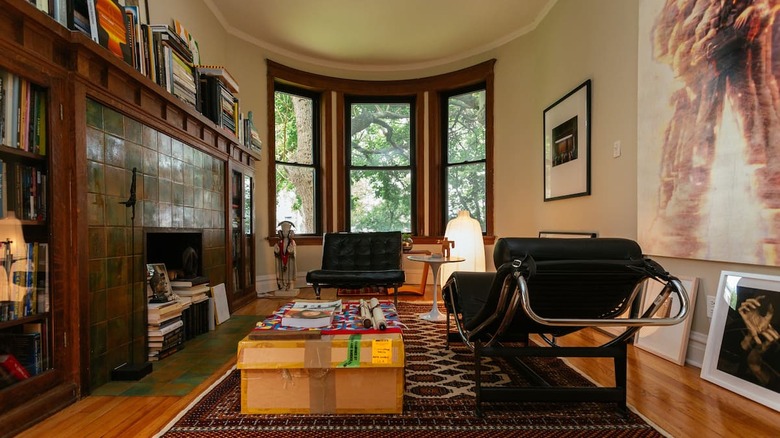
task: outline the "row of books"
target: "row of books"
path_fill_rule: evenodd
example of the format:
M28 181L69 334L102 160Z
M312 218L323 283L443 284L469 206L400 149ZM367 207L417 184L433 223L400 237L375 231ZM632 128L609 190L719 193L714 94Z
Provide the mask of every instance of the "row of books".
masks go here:
M29 221L45 222L47 218L47 175L42 168L13 161L0 160L0 218L4 218L9 215L8 211L14 211L17 219Z
M23 325L24 333L12 333L4 332L0 333L0 388L13 384L39 374L45 370L44 345L41 330L41 324L37 323Z
M170 281L171 288L177 299L184 307L182 314L182 319L184 323L184 340L189 340L199 335L209 331L209 297L210 291L209 278L202 276L191 278L178 278Z
M28 0L65 26L82 32L171 93L211 119L216 124L236 136L241 144L259 152L261 148L259 135L249 117L245 118L241 112L238 97L239 85L223 66L206 65L201 63L198 42L177 19L172 25L158 24L150 25L145 23L148 19L146 12L133 5L122 6L118 0ZM220 82L219 86L210 85L205 90L202 77L214 77ZM71 22L67 21L70 14Z
M179 301L175 300L162 303L148 303L148 353L147 357L149 361L157 361L181 349L184 340L182 314L184 307Z
M45 89L25 79L6 71L0 70L0 139L3 145L46 156L47 142L47 93Z
M48 243L31 242L22 244L24 249L21 257L17 257L11 268L10 282L0 281L0 296L5 298L0 302L0 322L16 320L22 317L48 312L50 304L49 293L48 258Z

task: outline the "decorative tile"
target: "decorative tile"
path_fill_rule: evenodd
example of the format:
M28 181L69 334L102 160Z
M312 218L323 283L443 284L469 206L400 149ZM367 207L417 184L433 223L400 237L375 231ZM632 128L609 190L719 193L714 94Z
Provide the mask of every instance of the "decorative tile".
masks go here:
M160 153L158 156L158 175L160 179L172 180L172 160L173 160L170 156Z
M174 158L172 160L171 173L171 177L172 181L179 183L183 183L184 179L183 174L184 162L178 159Z
M124 116L112 109L107 107L103 107L103 119L105 131L114 135L118 137L124 138Z
M148 176L158 177L159 159L157 151L147 148L143 148L143 173Z
M107 257L119 257L128 255L130 251L129 247L130 247L128 238L129 234L129 230L123 227L108 227L106 230L106 236L107 240L110 244L107 249Z
M184 205L184 197L183 199L184 186L180 183L173 182L172 187L172 203L177 206L181 206Z
M166 180L160 179L158 182L158 201L164 203L171 203L173 199L172 191L173 191L172 183L170 180Z
M87 193L88 203L87 210L88 216L88 225L105 225L105 200L103 195L91 193Z
M142 202L143 208L143 227L159 227L158 205L157 202L149 201Z
M103 106L93 100L87 99L86 108L86 122L88 126L97 128L102 129L104 124L103 123Z
M142 139L141 144L145 147L151 150L157 151L158 147L158 131L153 128L143 125Z
M125 289L128 284L128 262L126 257L113 257L106 259L106 287L111 290L108 299L110 303L115 298L110 295L112 294L116 294L119 288L122 296L124 306L128 305L128 299L129 290ZM127 313L128 308L124 308L124 312ZM109 317L113 315L110 313Z
M126 164L126 150L125 141L119 137L111 135L107 135L105 139L105 163L114 166L124 168Z
M142 143L143 139L143 125L139 122L135 120L128 117L124 117L125 127L125 138L130 141L138 144Z
M89 259L98 259L106 257L106 239L105 228L101 226L97 227L89 227L88 233L89 235L88 243Z
M109 196L124 197L129 195L129 184L126 179L127 171L123 168L111 166L104 166L105 190L105 194Z
M106 197L105 215L105 224L109 226L126 226L130 224L131 213L129 208L122 204L128 198L124 197Z
M90 309L90 323L94 325L101 322L105 322L106 318L106 289L100 289L89 294L90 298L89 311ZM98 352L102 355L105 351L104 349Z
M172 140L169 136L163 133L159 133L158 138L158 152L164 155L171 156L171 152Z
M98 162L92 161L87 161L87 191L91 193L104 193L104 165Z
M98 161L102 163L104 160L104 155L105 135L103 131L93 128L87 127L87 136L86 143L87 151L86 155L88 160Z
M144 172L144 150L139 144L128 141L125 142L126 154L126 161L124 167L132 172L132 168L136 168L138 172Z

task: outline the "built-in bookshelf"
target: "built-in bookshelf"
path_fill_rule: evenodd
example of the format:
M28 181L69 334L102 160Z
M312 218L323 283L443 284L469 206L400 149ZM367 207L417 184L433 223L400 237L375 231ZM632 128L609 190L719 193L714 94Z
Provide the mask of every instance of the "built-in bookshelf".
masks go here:
M47 371L50 366L50 293L48 269L49 247L46 228L48 207L47 151L48 145L48 90L22 76L0 69L0 169L0 268L0 359L0 388L18 385Z
M189 226L203 234L204 273L216 284L225 283L232 288L232 251L230 235L230 174L234 168L251 177L259 152L238 139L235 134L202 114L195 106L158 84L141 65L139 57L121 57L87 33L73 28L77 17L89 24L89 11L75 8L89 5L86 1L50 2L48 11L28 0L0 0L0 64L0 69L26 81L30 95L25 145L3 139L0 152L5 178L0 178L6 213L13 211L20 223L26 245L11 244L14 266L28 264L37 257L38 275L17 274L18 281L37 281L34 297L22 299L22 313L15 319L0 322L0 332L29 335L17 344L28 346L37 365L36 374L0 388L0 436L12 436L91 392L100 382L92 377L110 375L113 367L134 355L146 357L147 318L144 300L130 300L146 287L142 273L144 260L143 225L170 221L198 219ZM143 169L154 150L159 158L175 157L192 168L193 185L180 182L185 194L180 207L178 193L157 188L155 203L145 199L155 179ZM139 169L137 216L134 223L127 203L133 166ZM187 216L190 190L208 190L202 204L191 206L209 213ZM53 19L52 6L64 6L66 18ZM242 291L254 291L254 273L241 277L248 281ZM231 310L240 305L240 294L227 294ZM127 155L118 154L108 156L108 146ZM241 240L253 244L253 234ZM129 354L121 347L133 344ZM93 4L105 9L105 1ZM254 255L243 245L244 254ZM164 195L172 201L160 201Z

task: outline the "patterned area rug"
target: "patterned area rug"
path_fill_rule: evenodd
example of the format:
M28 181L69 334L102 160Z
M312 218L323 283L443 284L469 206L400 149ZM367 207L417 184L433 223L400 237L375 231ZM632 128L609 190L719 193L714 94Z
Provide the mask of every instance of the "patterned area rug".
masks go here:
M613 403L483 403L485 414L481 419L474 414L475 402L473 391L473 363L470 351L461 346L453 346L448 350L444 348L444 323L433 323L418 319L415 315L428 311L431 305L399 303L399 312L408 329L404 333L407 366L403 415L244 415L240 413L240 372L235 370L190 408L163 436L168 438L189 437L227 437L250 436L277 437L333 436L343 437L374 436L412 437L438 435L450 437L487 437L512 436L535 437L658 437L663 436L632 411L627 417L619 415ZM588 380L557 358L541 358L528 363L540 374L553 383L573 385L588 385ZM523 383L523 378L501 359L490 362L484 376L493 386L508 382Z

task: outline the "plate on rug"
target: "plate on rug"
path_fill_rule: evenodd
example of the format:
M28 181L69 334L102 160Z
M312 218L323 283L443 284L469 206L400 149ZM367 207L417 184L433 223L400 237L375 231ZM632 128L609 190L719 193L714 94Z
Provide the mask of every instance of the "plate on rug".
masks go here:
M632 411L624 418L611 403L483 403L485 414L481 419L474 414L475 402L473 391L473 363L471 353L464 347L452 344L449 350L444 348L445 324L420 320L416 315L430 309L428 305L400 302L398 311L408 328L404 333L406 357L406 383L403 415L241 415L240 371L233 370L188 408L162 436L166 438L248 436L279 437L328 436L386 436L390 434L395 438L430 435L438 433L451 437L495 437L499 436L548 437L562 436L651 437L664 436ZM572 385L590 385L586 378L557 358L539 358L526 362L552 383ZM488 370L482 375L494 386L510 381L522 382L523 378L500 358L487 363Z

